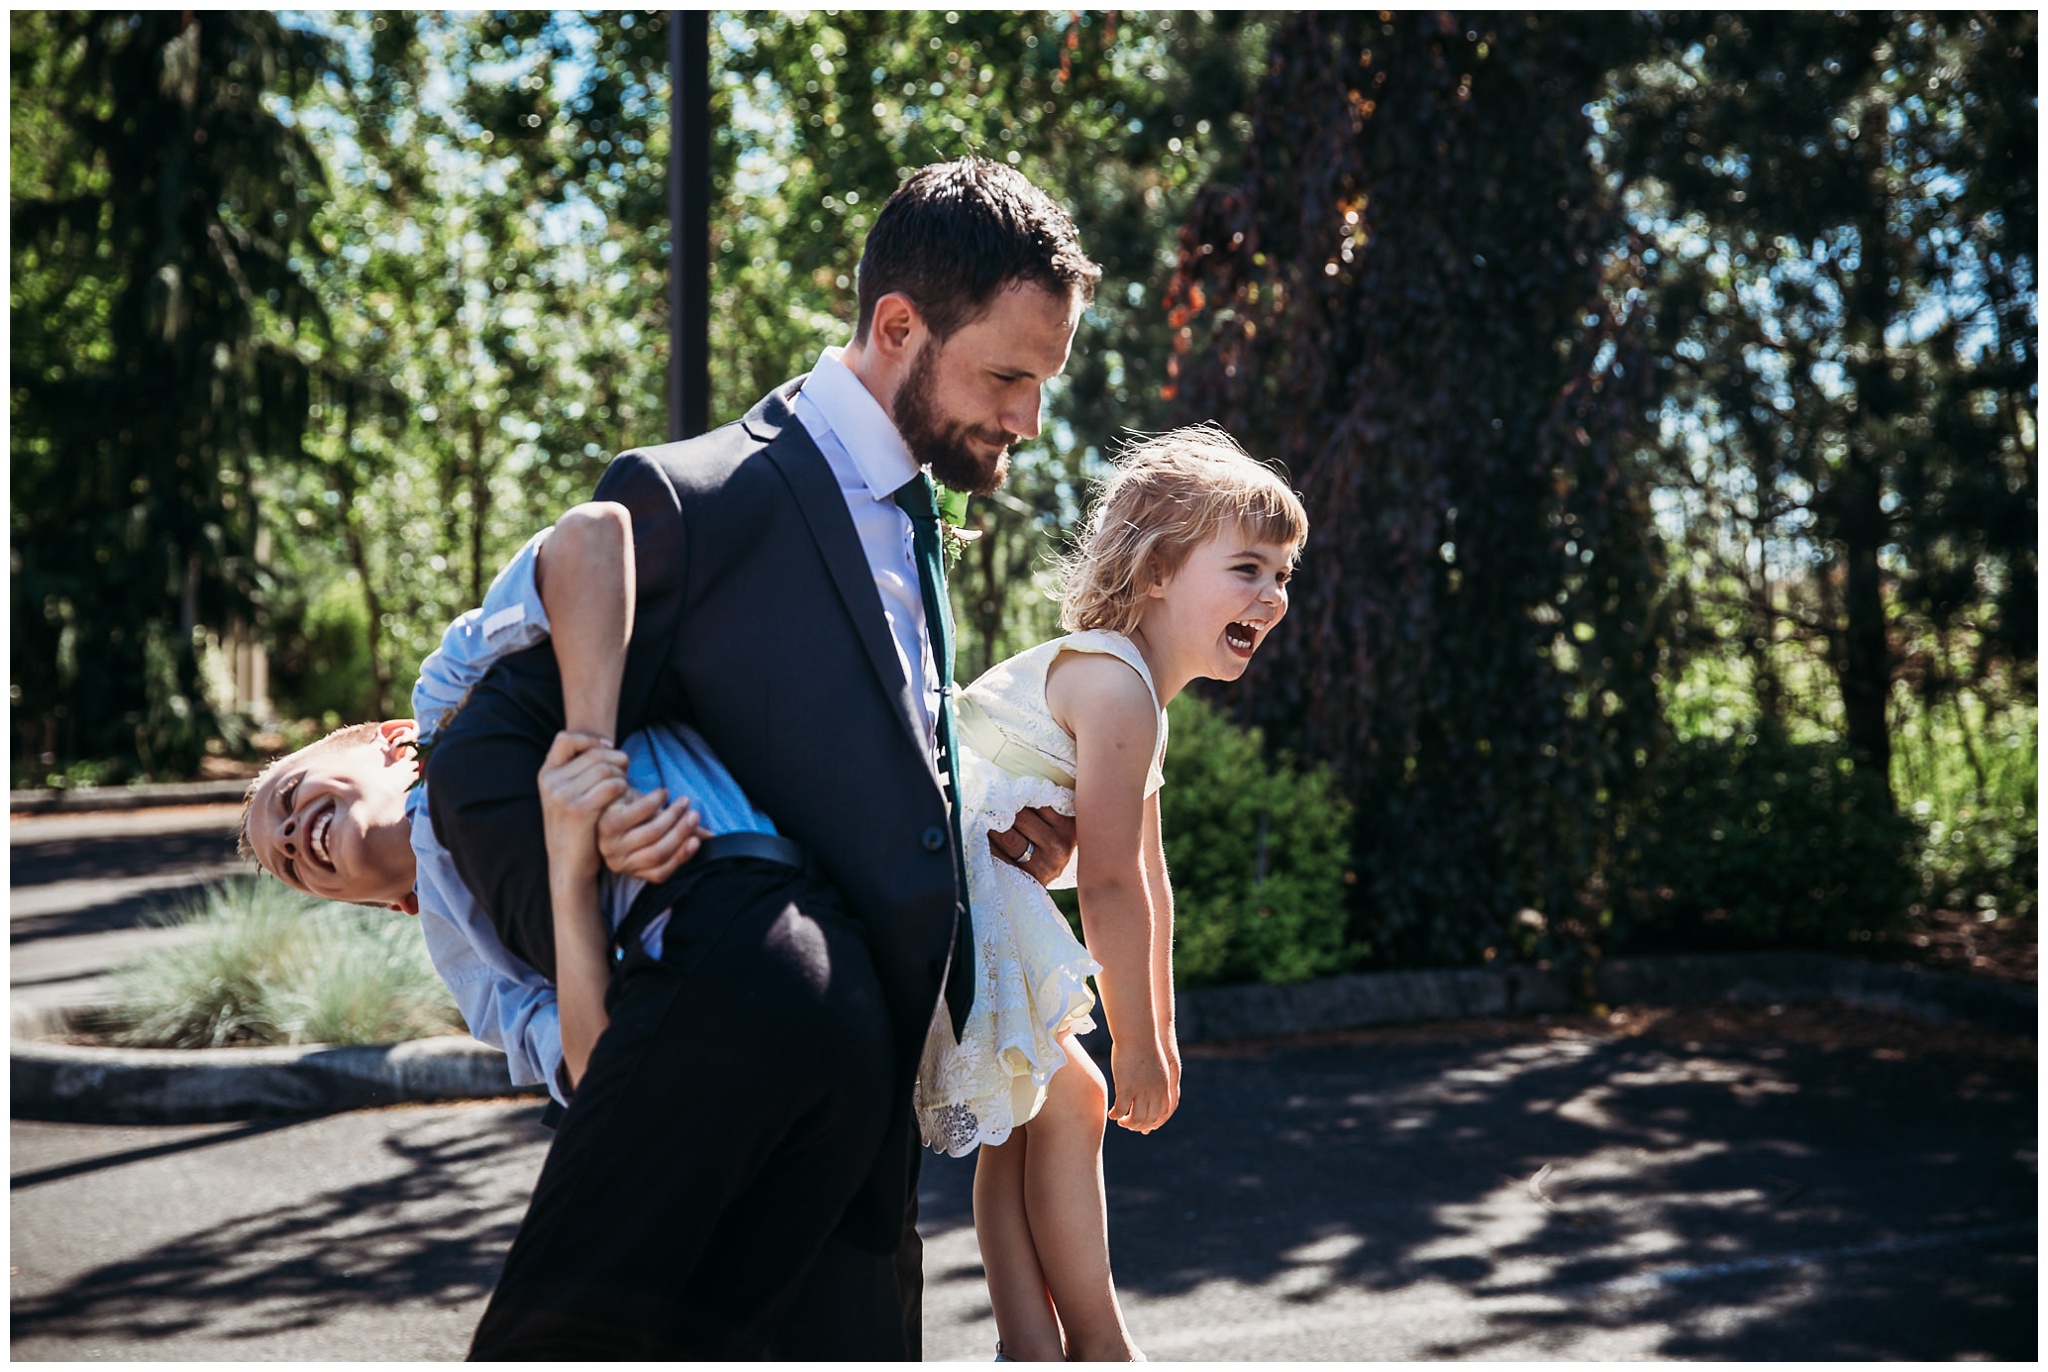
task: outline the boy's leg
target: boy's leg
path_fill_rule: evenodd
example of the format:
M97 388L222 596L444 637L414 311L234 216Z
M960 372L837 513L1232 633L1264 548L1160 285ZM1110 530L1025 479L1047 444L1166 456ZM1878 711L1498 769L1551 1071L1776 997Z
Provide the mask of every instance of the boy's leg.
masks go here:
M547 1159L534 1198L472 1346L472 1358L728 1359L761 1357L775 1325L871 1169L900 1092L892 1079L889 1019L860 933L828 889L785 867L738 859L709 864L673 907L661 963L641 963L621 980L611 1020Z

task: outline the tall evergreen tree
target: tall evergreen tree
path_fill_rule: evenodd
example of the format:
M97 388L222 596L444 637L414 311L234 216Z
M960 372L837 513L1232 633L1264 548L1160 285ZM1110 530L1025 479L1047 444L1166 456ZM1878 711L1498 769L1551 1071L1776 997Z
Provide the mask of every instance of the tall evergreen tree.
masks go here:
M1289 620L1226 699L1283 744L1335 765L1356 805L1360 931L1378 957L1409 963L1471 962L1501 952L1543 953L1597 939L1610 874L1659 731L1655 676L1664 662L1661 575L1646 505L1630 461L1648 370L1641 346L1602 288L1618 207L1589 161L1587 113L1614 55L1595 42L1614 27L1597 19L1301 14L1275 34L1242 182L1212 187L1183 230L1173 305L1182 343L1175 384L1179 418L1219 420L1259 456L1285 460L1303 490L1313 525Z
M152 773L188 774L215 725L201 682L197 645L248 608L258 584L252 468L260 457L296 458L319 379L311 360L325 324L305 276L319 249L307 229L322 183L308 140L268 100L318 79L328 66L324 44L262 12L17 13L12 20L12 394L13 706L17 743L27 755L131 757Z
M1896 682L1910 679L1927 706L1996 676L2030 697L2037 649L2037 17L2031 14L1784 13L1641 16L1649 58L1618 73L1603 146L1630 184L1650 263L1644 312L1660 359L1666 423L1658 446L1664 481L1680 503L1706 621L1691 631L1703 643L1725 635L1746 656L1764 727L1781 725L1787 641L1818 650L1832 672L1840 706L1824 715L1883 779L1890 776Z

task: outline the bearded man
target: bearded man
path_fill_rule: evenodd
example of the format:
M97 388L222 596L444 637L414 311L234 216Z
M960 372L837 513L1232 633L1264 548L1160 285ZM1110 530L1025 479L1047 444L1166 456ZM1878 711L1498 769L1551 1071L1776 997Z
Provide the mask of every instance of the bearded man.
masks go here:
M1043 384L1060 372L1101 270L1081 252L1070 216L1012 168L975 157L914 172L878 215L859 261L856 333L735 422L694 440L622 453L595 492L632 513L637 602L618 712L619 736L664 719L691 725L799 855L688 863L649 888L621 929L608 1026L571 1101L471 1353L474 1358L918 1358L921 1345L921 1249L914 1229L918 1141L910 1103L914 1071L935 1010L958 1026L974 993L957 820L948 807L951 644L931 484L987 494L1005 479L1011 442L1038 434ZM562 718L559 671L545 645L499 663L443 728L427 766L432 825L509 950L551 978L555 961L545 842L535 779ZM1071 821L1028 814L995 847L1044 882L1072 852ZM607 857L687 808L680 798L654 819L645 800L621 801L622 822L599 831ZM634 941L655 920L664 928L655 956Z

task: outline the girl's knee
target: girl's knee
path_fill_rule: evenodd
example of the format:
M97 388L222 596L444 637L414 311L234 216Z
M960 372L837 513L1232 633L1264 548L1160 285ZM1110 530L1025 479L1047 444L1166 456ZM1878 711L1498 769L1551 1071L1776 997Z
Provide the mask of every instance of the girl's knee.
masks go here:
M1046 1109L1057 1108L1062 1115L1075 1118L1090 1118L1099 1123L1106 1117L1109 1098L1106 1080L1090 1056L1072 1039L1065 1041L1069 1060L1054 1073L1048 1088Z

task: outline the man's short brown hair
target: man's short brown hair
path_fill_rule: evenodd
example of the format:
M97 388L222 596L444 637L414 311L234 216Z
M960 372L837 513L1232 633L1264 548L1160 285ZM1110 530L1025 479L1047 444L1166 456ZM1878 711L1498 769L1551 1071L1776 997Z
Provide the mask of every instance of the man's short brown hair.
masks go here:
M1092 300L1102 270L1082 252L1071 216L1012 167L978 156L925 167L912 174L887 201L868 235L857 271L859 311L855 340L866 342L877 303L886 294L900 293L912 300L934 338L941 342L988 311L999 294L1014 284L1027 281L1055 294L1076 294L1084 305Z

